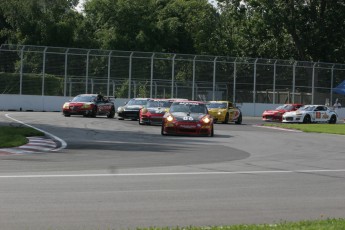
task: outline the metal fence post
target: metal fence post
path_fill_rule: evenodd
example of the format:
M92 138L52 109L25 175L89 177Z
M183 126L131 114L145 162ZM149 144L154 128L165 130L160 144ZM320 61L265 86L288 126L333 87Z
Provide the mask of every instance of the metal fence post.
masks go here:
M68 48L65 53L65 69L64 84L64 95L66 98L67 90L67 81L68 69L67 65L68 67L68 56L69 48Z
M21 60L20 65L21 63L20 70L20 88L19 92L20 90L19 94L22 95L22 87L23 77L23 73L24 57L24 50L25 46L23 46L21 50Z
M175 62L176 54L174 54L172 60L172 76L171 80L172 78L171 83L171 98L174 98L174 84L175 68Z
M334 63L332 66L331 73L331 84L330 99L330 106L334 105L333 104L333 92L334 78L334 65L335 67Z
M277 60L275 60L274 64L274 68L273 83L273 101L272 101L274 105L275 103L275 98L276 84L276 66Z
M296 69L297 61L295 61L293 65L293 78L292 85L292 89L294 92L295 87L296 75ZM292 103L295 103L295 95L293 92L292 96Z
M237 65L236 60L237 62L237 58L235 58L234 65L233 80L233 103L236 103L236 86L237 70Z
M45 47L43 55L43 60L42 75L42 96L44 96L44 92L45 86L44 88L45 84L45 76L46 60L46 51L48 48L49 47Z
M109 98L110 89L110 85L111 69L111 59L112 51L110 51L108 57L108 74L107 78L108 76L107 83L107 95ZM111 94L114 94L114 90L113 93Z
M131 97L131 86L132 70L132 60L133 52L131 52L129 59L129 72L128 87L128 99L132 98Z
M193 72L192 87L192 100L194 100L195 96L194 97L195 93L195 79L196 75L195 77L196 66L195 68L196 62L196 56L194 56L193 63Z
M88 81L89 67L89 56L90 50L88 50L87 55L86 68L86 72L85 87L85 93L88 93Z
M257 58L254 63L254 71L253 78L254 76L253 83L253 102L255 105L256 101L256 83L257 69L257 65L256 67L258 59L259 58Z
M216 62L218 58L218 57L219 56L215 57L214 61L213 72L213 81L212 96L212 100L215 100L215 90L216 74Z
M314 100L315 88L315 67L317 63L314 63L313 67L312 78L312 104L314 104Z
M150 86L150 98L152 98L153 92L153 83L154 67L154 57L155 53L153 53L151 57L151 71Z

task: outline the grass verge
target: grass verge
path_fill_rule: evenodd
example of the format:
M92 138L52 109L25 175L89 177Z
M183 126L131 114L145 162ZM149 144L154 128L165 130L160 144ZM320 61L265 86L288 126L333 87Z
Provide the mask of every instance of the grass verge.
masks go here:
M294 124L276 123L265 123L262 125L266 126L270 126L283 128L290 129L300 130L304 132L310 132L321 133L334 134L345 135L345 124Z
M44 136L44 133L41 132L29 127L14 127L0 126L0 148L14 147L26 144L29 140L25 137L34 136Z
M345 219L326 219L324 220L307 221L293 222L284 222L277 224L273 224L251 225L243 225L221 226L197 227L189 226L191 227L159 228L137 228L137 230L303 230L336 230L345 229Z

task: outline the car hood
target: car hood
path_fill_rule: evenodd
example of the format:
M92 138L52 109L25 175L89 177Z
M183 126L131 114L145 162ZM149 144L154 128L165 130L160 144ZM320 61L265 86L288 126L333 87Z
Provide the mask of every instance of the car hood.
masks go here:
M287 112L289 111L285 110L281 109L283 110L266 110L265 109L264 114L273 114L282 113L282 114Z
M125 106L124 108L130 110L139 110L143 107L140 105L127 105L129 106Z
M71 106L81 106L87 104L85 105L94 104L93 102L66 102Z
M302 114L305 114L309 112L307 111L289 111L291 112L287 112L283 115L286 116L294 116Z
M222 113L227 112L227 109L216 108L212 108L207 110L211 113L216 113L221 112Z
M194 113L180 112L173 112L175 113L171 113L174 118L178 121L198 121L207 114Z
M168 108L162 107L152 107L150 108L150 107L146 109L151 113L161 113L166 112Z

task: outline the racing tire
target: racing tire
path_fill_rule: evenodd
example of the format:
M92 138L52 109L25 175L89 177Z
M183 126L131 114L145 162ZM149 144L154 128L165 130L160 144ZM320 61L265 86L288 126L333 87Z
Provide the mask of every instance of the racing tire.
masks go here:
M226 113L225 120L224 118L223 124L227 124L229 119L229 113Z
M142 120L139 116L138 122L139 120L139 125L144 125L144 121L143 123Z
M235 124L242 124L242 113L241 113L238 118L236 122L235 120Z
M162 124L161 131L161 135L166 136L168 135L165 133L164 132L164 128Z
M214 126L212 124L212 127L211 132L209 136L212 137L214 137Z
M97 114L97 107L94 107L90 115L91 117L95 118Z
M116 108L112 107L110 112L107 116L107 118L114 118L115 114L115 109Z
M303 123L307 124L311 123L311 120L310 115L307 114L307 116L306 114L303 120Z
M329 121L329 124L336 124L337 120L336 116L334 115L332 115Z
M118 117L118 120L124 120L124 118L122 117Z
M70 117L72 115L68 114L64 114L65 117Z

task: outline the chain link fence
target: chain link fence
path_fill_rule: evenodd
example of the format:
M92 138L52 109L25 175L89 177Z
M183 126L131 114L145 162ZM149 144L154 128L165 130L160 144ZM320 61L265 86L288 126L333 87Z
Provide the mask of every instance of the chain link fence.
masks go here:
M119 98L146 97L159 98L185 98L195 100L229 100L239 103L258 103L279 104L288 103L323 104L332 103L336 98L345 103L344 95L334 94L333 89L345 79L345 65L342 64L254 58L241 58L218 56L192 55L182 54L108 50L101 50L22 45L11 45L3 44L0 48L0 93L5 94L55 96L73 96L83 93L98 93Z

